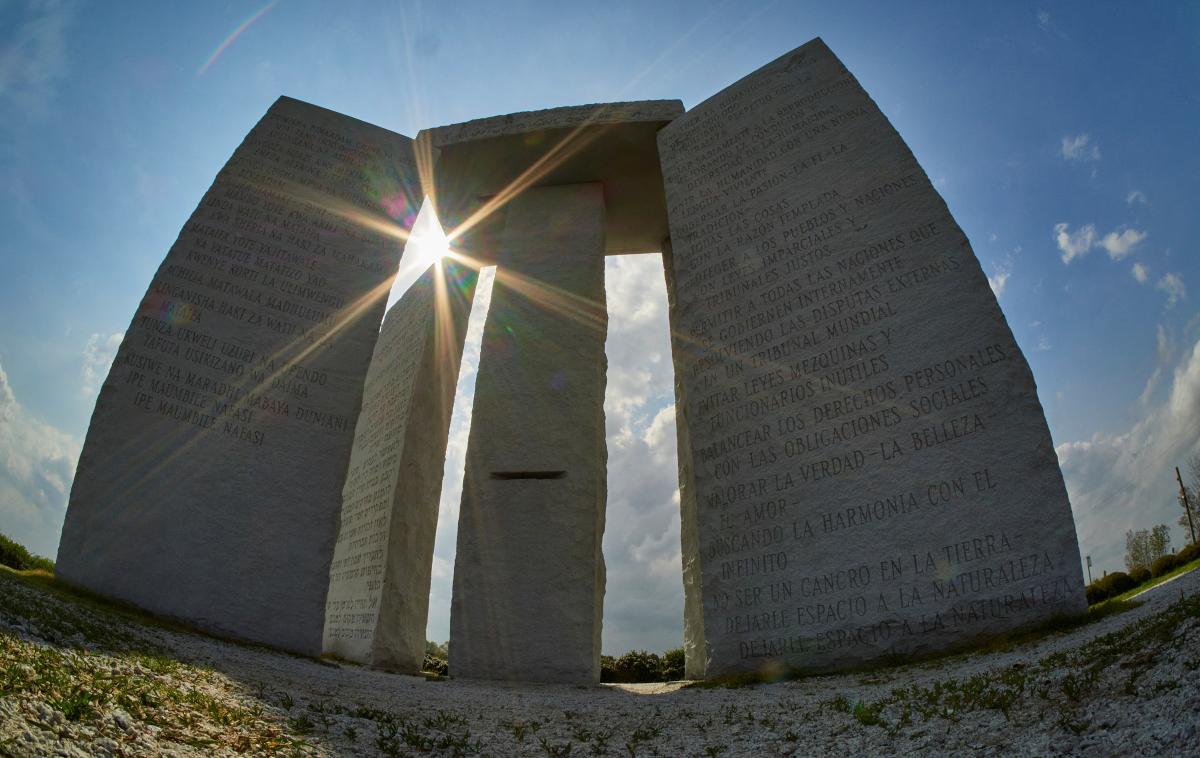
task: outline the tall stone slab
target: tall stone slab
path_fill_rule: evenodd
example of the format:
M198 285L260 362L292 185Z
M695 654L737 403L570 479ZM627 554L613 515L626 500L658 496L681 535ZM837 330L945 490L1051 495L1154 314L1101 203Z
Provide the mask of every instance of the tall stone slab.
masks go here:
M604 578L602 548L606 479L603 407L606 367L604 348L607 324L604 289L605 207L600 183L527 189L509 203L496 252L498 266L481 349L461 504L451 613L450 672L459 677L578 683L598 682Z
M701 608L702 625L689 624L689 672L712 676L780 663L807 669L828 669L946 649L978 637L1085 609L1077 542L1068 499L1030 370L962 231L901 138L850 73L820 40L814 40L739 81L674 121L659 133L671 236L672 325L680 401L681 490L693 505L684 509L684 566L698 569L686 586L689 609Z
M475 271L445 259L419 278L386 315L366 378L342 500L339 528L330 569L324 632L324 652L376 667L403 672L419 672L424 660L431 572L446 446L466 328L477 275Z
M218 633L314 655L321 650L325 598L340 499L367 370L406 228L410 227L420 199L411 139L291 98L279 98L237 149L182 230L142 298L99 396L75 477L58 556L58 575L67 581Z

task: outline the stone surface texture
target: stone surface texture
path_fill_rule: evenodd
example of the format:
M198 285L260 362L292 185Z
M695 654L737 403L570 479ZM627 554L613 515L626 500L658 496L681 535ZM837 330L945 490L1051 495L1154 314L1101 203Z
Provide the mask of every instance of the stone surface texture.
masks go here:
M476 276L475 272L446 259L425 272L387 314L369 367L342 499L342 508L330 571L323 644L324 651L352 661L401 672L420 672L424 660L431 572L447 439L456 383Z
M504 227L504 213L510 200L529 188L598 182L602 186L605 205L605 253L610 254L658 252L661 240L667 236L666 211L656 141L656 132L684 111L678 99L573 106L499 116L425 130L417 135L418 143L436 153L436 180L439 218L454 220L446 228L459 227L462 219L470 219L465 228L491 225L494 234ZM476 244L466 251L481 260L491 262L489 244Z
M75 477L57 560L59 578L155 612L182 619L208 631L310 654L321 652L324 604L341 494L366 372L399 256L399 239L420 201L411 139L297 100L280 97L242 143L201 201L156 273L129 327L99 396Z
M699 522L694 478L692 472L692 447L689 435L687 385L677 370L674 377L681 528L681 563L684 588L684 630L685 674L689 679L704 680L706 655L700 552ZM687 343L680 338L682 331L678 321L681 314L676 304L676 282L671 241L667 239L662 242L662 254L666 284L673 364L677 367L687 359Z
M690 611L702 604L703 633L688 625L691 673L716 676L776 664L823 670L941 650L989 634L1085 609L1078 549L1071 511L1034 380L964 234L899 135L850 73L820 40L814 40L739 81L674 121L659 133L671 234L672 323L680 408L685 578L699 560L699 581L686 581Z
M582 128L593 125L620 125L632 122L655 122L670 121L683 112L680 100L652 100L641 101L589 104L515 113L478 119L466 122L423 130L418 138L428 139L433 147L438 149L462 142L508 136L521 135L541 130Z
M457 677L581 683L598 682L602 607L605 578L602 552L606 479L603 403L605 386L604 204L599 184L529 189L511 201L495 255L499 262L482 343L463 486L451 612L451 673Z

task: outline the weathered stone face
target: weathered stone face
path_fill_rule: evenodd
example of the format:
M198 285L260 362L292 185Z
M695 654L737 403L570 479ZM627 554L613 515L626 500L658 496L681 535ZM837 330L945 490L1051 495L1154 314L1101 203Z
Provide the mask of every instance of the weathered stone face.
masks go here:
M672 321L678 390L689 674L710 676L755 669L773 659L804 668L829 669L890 656L927 652L1086 607L1071 511L1031 373L964 235L902 140L860 85L818 39L753 73L677 119L659 133L671 234Z
M485 221L478 225L502 228L506 203L514 196L530 188L599 182L603 187L605 210L605 253L610 254L656 252L667 231L661 172L655 140L658 130L684 111L679 100L658 100L570 106L487 118L420 131L416 141L437 150L436 179L439 214L449 217L470 217L470 212L483 207ZM477 244L468 248L477 258L489 261L490 246Z
M466 327L477 273L448 260L432 267L418 279L386 316L365 381L363 403L355 429L354 445L343 491L338 535L330 568L324 635L324 651L372 666L404 672L418 672L423 664L432 562L447 439Z
M603 399L605 386L604 205L599 184L529 189L511 202L496 253L499 262L481 348L461 505L451 613L450 663L453 676L549 682L590 683L599 681L601 613L605 579L602 546L606 481Z
M425 275L377 330L405 230L416 219L421 175L438 185L440 211L464 253L499 266L481 354L460 516L451 623L451 670L456 676L582 683L598 681L603 593L605 332L604 255L647 251L663 239L676 374L687 674L697 679L778 664L821 670L934 651L1085 607L1073 519L1033 379L965 237L897 132L819 39L791 52L679 117L678 100L590 105L491 118L421 132L421 151L404 137L286 97L275 104L222 170L155 275L101 391L76 476L58 558L62 579L215 632L306 653L326 651L384 668L415 671L423 659L431 562L448 426L474 277L451 264Z
M401 248L399 232L410 226L420 200L411 139L296 100L281 98L270 109L219 174L160 266L130 325L98 400L78 467L58 555L58 574L73 583L215 632L306 653L320 653L326 589L340 498L366 371Z

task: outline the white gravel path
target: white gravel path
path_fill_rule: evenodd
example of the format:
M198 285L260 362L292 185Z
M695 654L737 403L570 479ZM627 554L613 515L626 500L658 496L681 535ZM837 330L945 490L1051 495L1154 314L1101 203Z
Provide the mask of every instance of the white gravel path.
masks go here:
M190 693L178 707L196 710L139 719L114 706L113 696L68 719L50 701L37 664L3 659L11 692L0 690L0 755L196 755L279 752L312 755L557 755L690 756L971 754L976 755L1200 755L1200 570L1144 593L1140 607L999 652L976 653L856 674L834 675L736 689L685 687L681 684L578 687L427 680L314 661L184 633L137 625L102 611L81 609L9 576L0 576L0 641L9 656L66 655L73 665L97 667L116 676L139 677ZM153 663L130 660L129 647L157 650L188 665L157 674ZM231 726L205 722L205 713L224 706L249 715ZM90 623L119 633L119 640L100 639ZM188 746L188 736L200 733L213 741ZM20 665L34 672L24 678L8 676Z

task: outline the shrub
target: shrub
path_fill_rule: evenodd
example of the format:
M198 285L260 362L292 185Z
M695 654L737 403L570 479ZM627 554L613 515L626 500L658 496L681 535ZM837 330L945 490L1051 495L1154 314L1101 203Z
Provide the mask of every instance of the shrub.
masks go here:
M665 652L662 658L661 679L664 681L672 681L684 679L685 674L685 654L683 648L676 648Z
M662 660L658 655L645 651L631 651L616 659L614 665L617 681L627 683L660 681L660 676L662 668Z
M685 656L683 648L677 648L668 651L661 656L647 651L632 651L618 657L601 655L601 682L612 683L645 683L671 681L683 679L685 666Z
M1168 554L1160 557L1154 561L1151 568L1151 572L1154 577L1159 577L1170 572L1180 564L1177 556L1173 554Z
M1118 595L1130 589L1134 588L1138 584L1129 575L1124 572L1117 571L1109 574L1096 582L1106 593L1110 597Z
M448 646L444 643L440 644L427 640L424 661L422 666L422 670L442 676L448 675Z
M1130 572L1130 576L1137 585L1143 584L1152 578L1152 574L1150 569L1145 567L1139 567Z
M40 569L53 572L55 567L54 562L47 558L31 554L24 546L0 533L0 564L19 570Z
M607 682L609 683L618 681L617 677L614 657L607 655L601 655L601 682Z
M1085 587L1086 600L1089 605L1094 605L1104 600L1108 597L1108 593L1102 588L1101 588L1097 582L1093 582Z
M448 675L448 663L446 659L433 656L426 654L421 670L442 676Z
M1176 554L1180 564L1190 563L1200 557L1200 544L1193 543L1184 547Z

